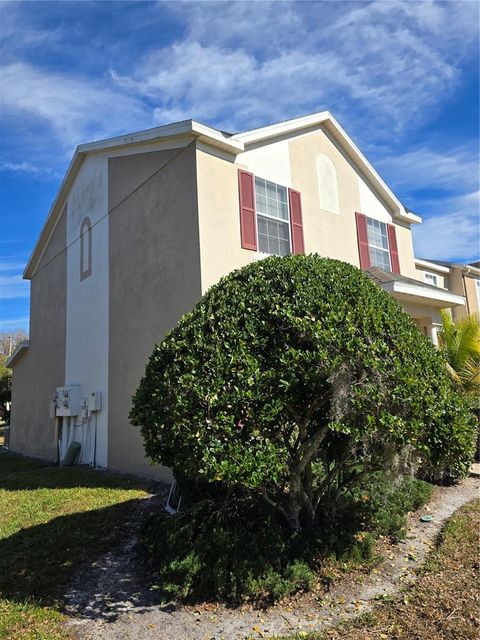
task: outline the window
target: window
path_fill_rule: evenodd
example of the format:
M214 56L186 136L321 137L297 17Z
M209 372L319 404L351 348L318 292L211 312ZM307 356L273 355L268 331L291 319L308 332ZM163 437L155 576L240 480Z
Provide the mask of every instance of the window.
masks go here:
M377 220L367 217L367 230L368 246L370 258L370 262L372 266L379 267L387 271L392 271L391 264L387 228L386 224Z
M87 215L83 220L80 226L80 281L84 280L92 274L92 225L89 217Z
M436 286L438 286L438 280L437 275L428 272L424 272L424 282L431 285Z
M476 279L475 281L476 285L477 301L479 307L480 309L480 280Z
M290 232L290 221L287 188L255 176L255 201L257 217L258 247L259 252L283 256L291 253Z

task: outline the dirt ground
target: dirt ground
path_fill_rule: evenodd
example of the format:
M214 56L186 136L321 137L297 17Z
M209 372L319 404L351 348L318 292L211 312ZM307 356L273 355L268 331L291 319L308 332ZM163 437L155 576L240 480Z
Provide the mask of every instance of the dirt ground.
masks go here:
M232 640L289 635L294 633L318 631L366 612L380 599L413 582L418 568L434 543L435 538L445 521L462 505L479 495L480 478L472 477L457 486L436 488L430 505L411 516L406 539L398 544L384 547L384 559L371 573L345 577L334 584L328 593L305 594L265 610L259 610L251 607L229 608L222 605L206 605L194 607L155 604L155 592L150 591L148 570L137 547L137 527L142 511L148 510L160 497L146 499L136 518L130 523L126 540L120 548L102 557L78 574L67 595L67 611L71 617L68 625L83 640ZM423 524L419 518L423 514L433 515L433 521Z

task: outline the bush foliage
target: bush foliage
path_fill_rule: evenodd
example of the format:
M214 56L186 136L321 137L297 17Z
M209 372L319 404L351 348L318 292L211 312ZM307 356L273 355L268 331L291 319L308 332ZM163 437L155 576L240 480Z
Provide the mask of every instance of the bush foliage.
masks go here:
M473 446L472 419L447 372L445 360L398 303L358 269L345 263L312 255L268 258L231 273L208 291L202 299L154 349L132 403L131 422L141 427L147 455L153 460L172 467L192 506L183 515L151 521L144 539L160 560L163 591L181 598L220 597L233 600L275 598L308 586L316 552L322 547L346 549L360 527L367 534L350 549L355 556L366 557L372 550L372 531L398 535L404 525L404 513L429 492L415 480L402 480L400 495L396 484L378 480L386 470L399 477L415 468L427 478L451 482L468 472ZM369 500L360 499L367 490Z
M472 422L446 371L444 359L395 300L369 280L360 270L344 262L312 256L271 257L231 273L210 289L202 299L154 349L133 402L131 422L141 427L148 457L195 481L251 490L275 507L295 532L313 524L320 513L346 489L359 482L364 474L402 461L407 450L422 460L427 476L451 480L466 473L472 454Z

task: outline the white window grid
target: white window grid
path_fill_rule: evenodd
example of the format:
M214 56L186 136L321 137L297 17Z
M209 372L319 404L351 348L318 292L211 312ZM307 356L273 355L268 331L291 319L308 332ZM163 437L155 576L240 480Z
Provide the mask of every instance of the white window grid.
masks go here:
M424 272L424 282L425 282L434 286L438 286L438 278L436 274L433 274L428 272Z
M375 219L367 217L367 234L371 266L379 267L387 271L391 271L391 264L390 253L386 223L381 222Z
M255 176L255 199L257 219L257 230L260 252L276 255L287 255L291 253L290 217L288 199L288 188Z

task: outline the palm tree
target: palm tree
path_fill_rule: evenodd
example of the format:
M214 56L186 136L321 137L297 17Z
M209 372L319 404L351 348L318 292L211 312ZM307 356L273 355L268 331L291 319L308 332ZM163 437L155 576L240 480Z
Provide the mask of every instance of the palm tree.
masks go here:
M456 322L455 324L449 312L442 310L442 316L443 328L439 335L439 344L446 357L448 370L454 379L466 394L477 397L480 390L480 319L477 313Z

